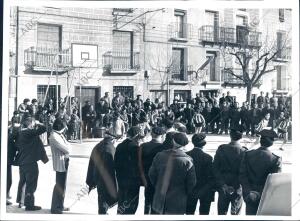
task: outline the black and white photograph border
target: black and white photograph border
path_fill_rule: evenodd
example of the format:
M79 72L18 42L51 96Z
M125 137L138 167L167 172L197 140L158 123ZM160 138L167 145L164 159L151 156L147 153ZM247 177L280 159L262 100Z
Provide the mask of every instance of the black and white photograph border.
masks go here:
M300 219L299 159L299 108L299 2L291 0L281 1L262 0L258 1L160 1L158 5L151 1L5 1L3 17L3 47L1 151L1 220L82 220L86 219L125 220L194 220L198 219L215 220L296 220ZM95 107L100 99L106 102L105 92L109 92L110 98L109 104L118 105L121 99L113 99L120 92L121 96L127 96L139 102L136 95L140 95L143 102L148 98L155 104L155 98L159 97L159 102L163 101L162 107L171 105L175 99L181 106L196 101L195 97L203 95L206 103L214 103L215 98L218 103L224 92L228 97L230 104L256 101L261 92L275 94L279 99L281 94L291 96L293 108L289 111L292 116L290 137L276 140L270 149L273 154L282 157L282 173L284 178L269 177L264 189L257 216L245 216L245 201L241 209L241 215L218 215L217 207L218 195L216 191L209 215L199 215L198 203L195 215L144 215L144 186L139 189L138 207L135 215L117 215L117 205L113 205L108 211L108 215L98 215L97 188L90 191L86 183L86 179L91 153L94 147L106 136L115 138L115 147L126 137L124 132L122 139L112 130L110 135L103 135L105 130L99 130L94 136L94 130L88 131L89 125L84 123L83 116L85 101L90 99L91 105ZM53 169L53 152L48 144L47 135L40 137L45 149L45 157L50 159L47 163L38 162L39 172L37 188L35 192L35 201L43 210L27 211L16 202L19 179L19 166L12 166L12 183L9 194L11 205L7 205L7 147L9 123L25 98L37 99L41 106L47 106L50 97L53 101L53 108L58 110L62 102L70 110L74 100L77 105L79 120L85 127L66 139L70 142L69 167L67 175L64 206L69 208L61 214L51 214L51 200L57 174ZM221 123L206 119L208 127L203 126L202 131L206 133L206 144L203 151L214 157L218 146L230 142L229 134L223 134ZM259 147L260 134L247 135L247 129L239 143L251 150ZM281 215L279 211L289 197L291 191L291 215ZM244 52L262 61L255 73L256 61L248 62ZM292 190L272 185L291 182ZM187 124L188 138L189 142L186 148L193 148L192 137ZM48 35L38 35L38 29L48 31ZM151 132L143 139L143 143L151 140ZM118 210L127 210L127 205L119 206ZM182 132L182 124L178 124L177 131ZM259 72L266 63L265 73ZM58 42L51 41L58 36ZM255 52L263 48L260 54ZM249 125L249 134L253 126ZM100 124L105 119L100 117ZM37 124L43 122L41 117ZM218 22L216 30L213 26ZM260 76L252 79L253 75ZM281 193L272 195L276 191Z

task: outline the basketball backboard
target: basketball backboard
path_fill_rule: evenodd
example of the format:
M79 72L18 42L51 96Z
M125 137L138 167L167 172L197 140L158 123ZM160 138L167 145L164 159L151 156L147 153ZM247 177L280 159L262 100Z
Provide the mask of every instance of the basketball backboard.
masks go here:
M72 66L76 68L97 68L98 66L98 45L86 44L72 43Z
M270 174L267 179L265 185L262 195L257 213L257 215L282 216L290 216L292 207L291 196L292 193L291 188L291 173L277 173L275 174Z

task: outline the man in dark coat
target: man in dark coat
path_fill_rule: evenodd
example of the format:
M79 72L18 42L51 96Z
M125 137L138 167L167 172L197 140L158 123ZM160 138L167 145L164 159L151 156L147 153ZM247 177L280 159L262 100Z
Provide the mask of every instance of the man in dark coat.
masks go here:
M233 106L233 102L234 102L233 98L230 94L230 91L227 91L227 96L225 98L226 100L229 104L229 106Z
M91 106L90 101L85 101L85 105L82 108L82 113L83 133L84 137L87 133L87 128L88 122L90 118L90 108Z
M229 122L229 106L228 102L225 101L222 106L221 111L221 130L219 134L222 134L225 130L225 134L228 134Z
M149 142L143 143L141 146L141 153L142 177L145 187L145 199L144 214L150 214L151 212L151 208L153 199L154 191L154 187L151 183L148 174L150 168L152 164L153 160L157 153L162 151L163 150L163 146L162 145L164 132L163 128L159 127L154 127L151 132L152 140Z
M251 131L251 135L254 136L255 134L255 130L258 124L261 120L261 110L258 108L256 102L255 104L254 102L253 107L249 112L250 123Z
M187 203L187 209L186 214L194 214L196 209L197 203L199 199L200 201L199 215L209 215L211 203L214 199L214 177L212 168L212 164L213 158L208 154L203 151L203 147L204 147L206 143L205 139L206 135L203 133L195 134L192 138L192 143L194 144L194 148L186 153L193 159L194 166L196 172L197 182L192 193L188 196Z
M117 187L115 173L114 157L115 153L114 141L115 137L111 134L107 132L105 135L104 139L93 148L90 158L88 168L86 180L86 184L89 186L89 190L91 190L97 186L98 200L98 214L107 214L108 208L114 205L117 201Z
M184 110L184 117L186 121L187 124L186 125L188 132L189 133L193 133L195 129L194 130L193 119L195 112L193 108L192 108L190 103L188 103L186 108Z
M231 215L239 215L242 205L242 189L239 180L239 175L240 163L242 159L243 155L246 150L246 148L240 145L239 141L242 137L242 128L235 128L230 130L230 134L231 142L228 144L224 144L219 146L214 157L213 165L213 169L219 194L218 201L218 215L226 215L231 202Z
M40 139L39 135L40 135L47 131L45 126L39 123L34 123L33 119L29 117L29 118L25 119L23 123L23 127L19 133L16 143L17 147L19 151L18 163L20 167L20 177L24 177L26 182L25 195L25 199L24 203L27 211L39 210L42 208L34 205L34 192L36 191L38 179L38 175L39 173L37 161L42 160L45 164L48 160L42 141Z
M133 126L128 130L127 134L127 138L121 143L117 146L114 160L115 164L116 174L119 190L118 195L118 207L117 214L135 214L138 206L139 198L139 191L141 183L141 178L139 170L138 161L139 141L140 141L142 130L137 126Z
M234 103L234 107L231 108L229 112L230 122L230 128L235 128L239 127L241 118L241 114L239 106L239 104L240 103L236 102Z
M183 152L184 146L188 145L188 140L187 136L183 133L176 133L173 138L174 142L174 148L172 149L163 151L158 153L155 157L149 171L149 177L152 184L155 188L152 207L152 214L185 214L186 212L187 197L192 191L196 183L196 175L194 166L191 158L187 154Z
M242 185L243 193L243 197L246 204L246 215L256 215L260 200L263 189L267 178L269 174L281 172L281 167L282 165L281 158L271 152L269 149L273 144L274 140L277 136L275 132L271 130L262 130L260 133L261 136L260 141L261 147L257 149L248 151L245 154L243 159L241 163L240 172L240 181Z
M219 103L214 103L211 111L212 118L211 121L211 127L212 133L214 133L218 134L220 129L220 122L221 110L218 104Z
M265 102L264 92L262 90L260 93L260 96L257 97L257 100L258 106L263 105Z

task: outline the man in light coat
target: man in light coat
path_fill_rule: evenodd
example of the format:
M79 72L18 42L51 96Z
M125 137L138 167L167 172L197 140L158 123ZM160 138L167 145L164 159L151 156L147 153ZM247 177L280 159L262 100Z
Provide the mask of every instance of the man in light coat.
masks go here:
M184 146L188 145L188 140L187 136L183 133L176 133L173 138L174 144L173 149L163 151L158 153L155 157L151 166L148 174L151 182L155 189L152 206L152 214L174 214L178 215L186 213L187 197L191 193L193 189L196 184L196 175L194 166L192 160L183 150Z
M53 164L53 168L56 173L56 183L53 190L51 208L51 213L56 214L62 214L62 212L69 209L64 208L64 201L67 175L69 163L69 157L70 145L62 133L66 130L66 124L59 118L55 120L53 126L53 130L50 135L49 141L51 148Z

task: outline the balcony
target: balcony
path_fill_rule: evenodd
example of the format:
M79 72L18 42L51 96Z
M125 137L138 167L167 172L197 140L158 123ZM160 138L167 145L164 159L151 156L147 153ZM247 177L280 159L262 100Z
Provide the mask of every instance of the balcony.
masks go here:
M169 38L172 41L176 41L187 42L189 38L190 40L192 37L192 25L188 23L178 23L174 22L174 23L169 24L168 28Z
M24 65L29 68L30 68L34 71L47 72L56 71L62 73L66 72L71 66L71 51L70 49L66 49L59 51L57 49L41 48L40 48L31 47L25 50L24 51Z
M199 38L203 45L215 45L235 47L237 47L258 48L262 46L261 37L261 32L257 32L249 31L249 29L245 27L241 28L242 27L236 28L222 27L207 25L200 27L198 34Z
M189 72L193 70L193 66L189 65L184 65L186 66L178 67L171 67L170 70L170 81L168 81L172 84L188 84L192 79L192 75L189 74Z
M244 81L232 75L229 71L225 70L222 70L222 76L223 86L235 86L244 87L245 85ZM232 69L235 75L240 76L242 79L243 74L242 73L242 69ZM263 82L261 78L256 85L253 86L258 87L260 87L261 86ZM249 70L249 73L253 73L254 70Z
M278 49L278 53L276 57L275 59L274 57L274 61L279 62L287 62L291 60L291 58L292 48L290 47L284 47L286 48Z
M103 54L103 63L104 69L110 73L114 74L123 73L135 73L139 71L140 69L140 62L139 64L140 58L140 52L124 51L107 51L107 52Z

